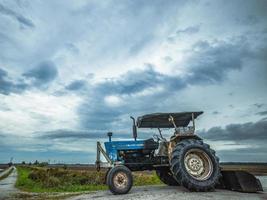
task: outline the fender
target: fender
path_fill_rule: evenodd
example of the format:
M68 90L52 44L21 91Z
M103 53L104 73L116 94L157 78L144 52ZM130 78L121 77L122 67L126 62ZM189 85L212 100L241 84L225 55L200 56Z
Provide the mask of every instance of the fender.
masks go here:
M170 139L170 141L168 145L168 154L169 160L172 153L173 149L176 145L176 144L185 139L192 139L201 140L203 139L198 136L194 134L177 134L173 135Z

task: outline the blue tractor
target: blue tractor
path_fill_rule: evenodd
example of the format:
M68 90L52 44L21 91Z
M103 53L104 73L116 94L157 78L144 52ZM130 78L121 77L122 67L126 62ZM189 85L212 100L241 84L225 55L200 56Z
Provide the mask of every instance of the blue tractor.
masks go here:
M181 185L191 191L212 191L217 187L246 192L253 192L262 190L260 182L252 175L246 172L226 171L221 170L218 157L216 157L215 152L199 136L195 135L195 119L204 112L184 112L180 113L158 113L148 114L137 118L137 121L132 116L133 124L133 139L124 141L112 141L112 133L108 132L109 141L104 143L105 151L99 142L97 142L97 155L96 164L97 170L104 166L109 168L106 177L106 183L113 194L127 194L132 187L133 181L132 171L154 170L162 182L168 185ZM137 128L156 128L158 133L152 138L141 140L137 140ZM174 129L173 133L169 140L163 137L162 131L170 128ZM107 161L107 164L100 161L101 152Z

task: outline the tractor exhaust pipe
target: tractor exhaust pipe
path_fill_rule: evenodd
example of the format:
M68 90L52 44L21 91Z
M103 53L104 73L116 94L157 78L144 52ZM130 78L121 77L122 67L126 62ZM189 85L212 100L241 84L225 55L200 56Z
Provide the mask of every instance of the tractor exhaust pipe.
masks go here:
M131 116L130 118L133 120L133 137L136 142L137 134L137 130L136 125L135 118Z

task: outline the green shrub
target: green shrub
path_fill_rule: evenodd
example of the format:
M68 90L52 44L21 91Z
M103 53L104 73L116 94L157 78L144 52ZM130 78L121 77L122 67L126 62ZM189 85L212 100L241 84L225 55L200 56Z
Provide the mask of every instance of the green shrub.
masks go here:
M48 178L43 182L43 186L45 187L52 188L60 186L61 183L59 179L55 177L51 176L50 177L46 177Z
M36 181L40 178L39 177L36 171L33 171L29 173L28 178L32 180Z
M28 176L29 179L40 182L45 181L49 175L50 174L47 174L45 170L41 169L32 169Z
M48 166L48 162L42 162L37 165L39 167L43 167Z

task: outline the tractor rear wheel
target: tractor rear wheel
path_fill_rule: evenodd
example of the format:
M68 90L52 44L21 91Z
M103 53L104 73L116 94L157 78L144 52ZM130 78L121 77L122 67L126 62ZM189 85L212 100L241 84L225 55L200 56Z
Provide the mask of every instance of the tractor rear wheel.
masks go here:
M191 191L210 191L214 190L216 184L218 183L221 176L219 165L219 160L216 156L214 150L210 149L209 145L202 142L202 140L190 139L186 139L176 144L175 148L173 149L170 161L171 169L172 173L174 174L174 178L179 182L179 184L185 187Z
M133 184L133 179L131 171L126 167L124 166L116 166L112 168L111 168L108 173L107 176L107 184L109 188L110 191L114 194L126 194L131 188Z
M167 185L172 186L178 186L179 184L175 179L172 174L172 172L168 169L170 168L160 168L162 169L157 169L156 172L157 175L162 182Z

